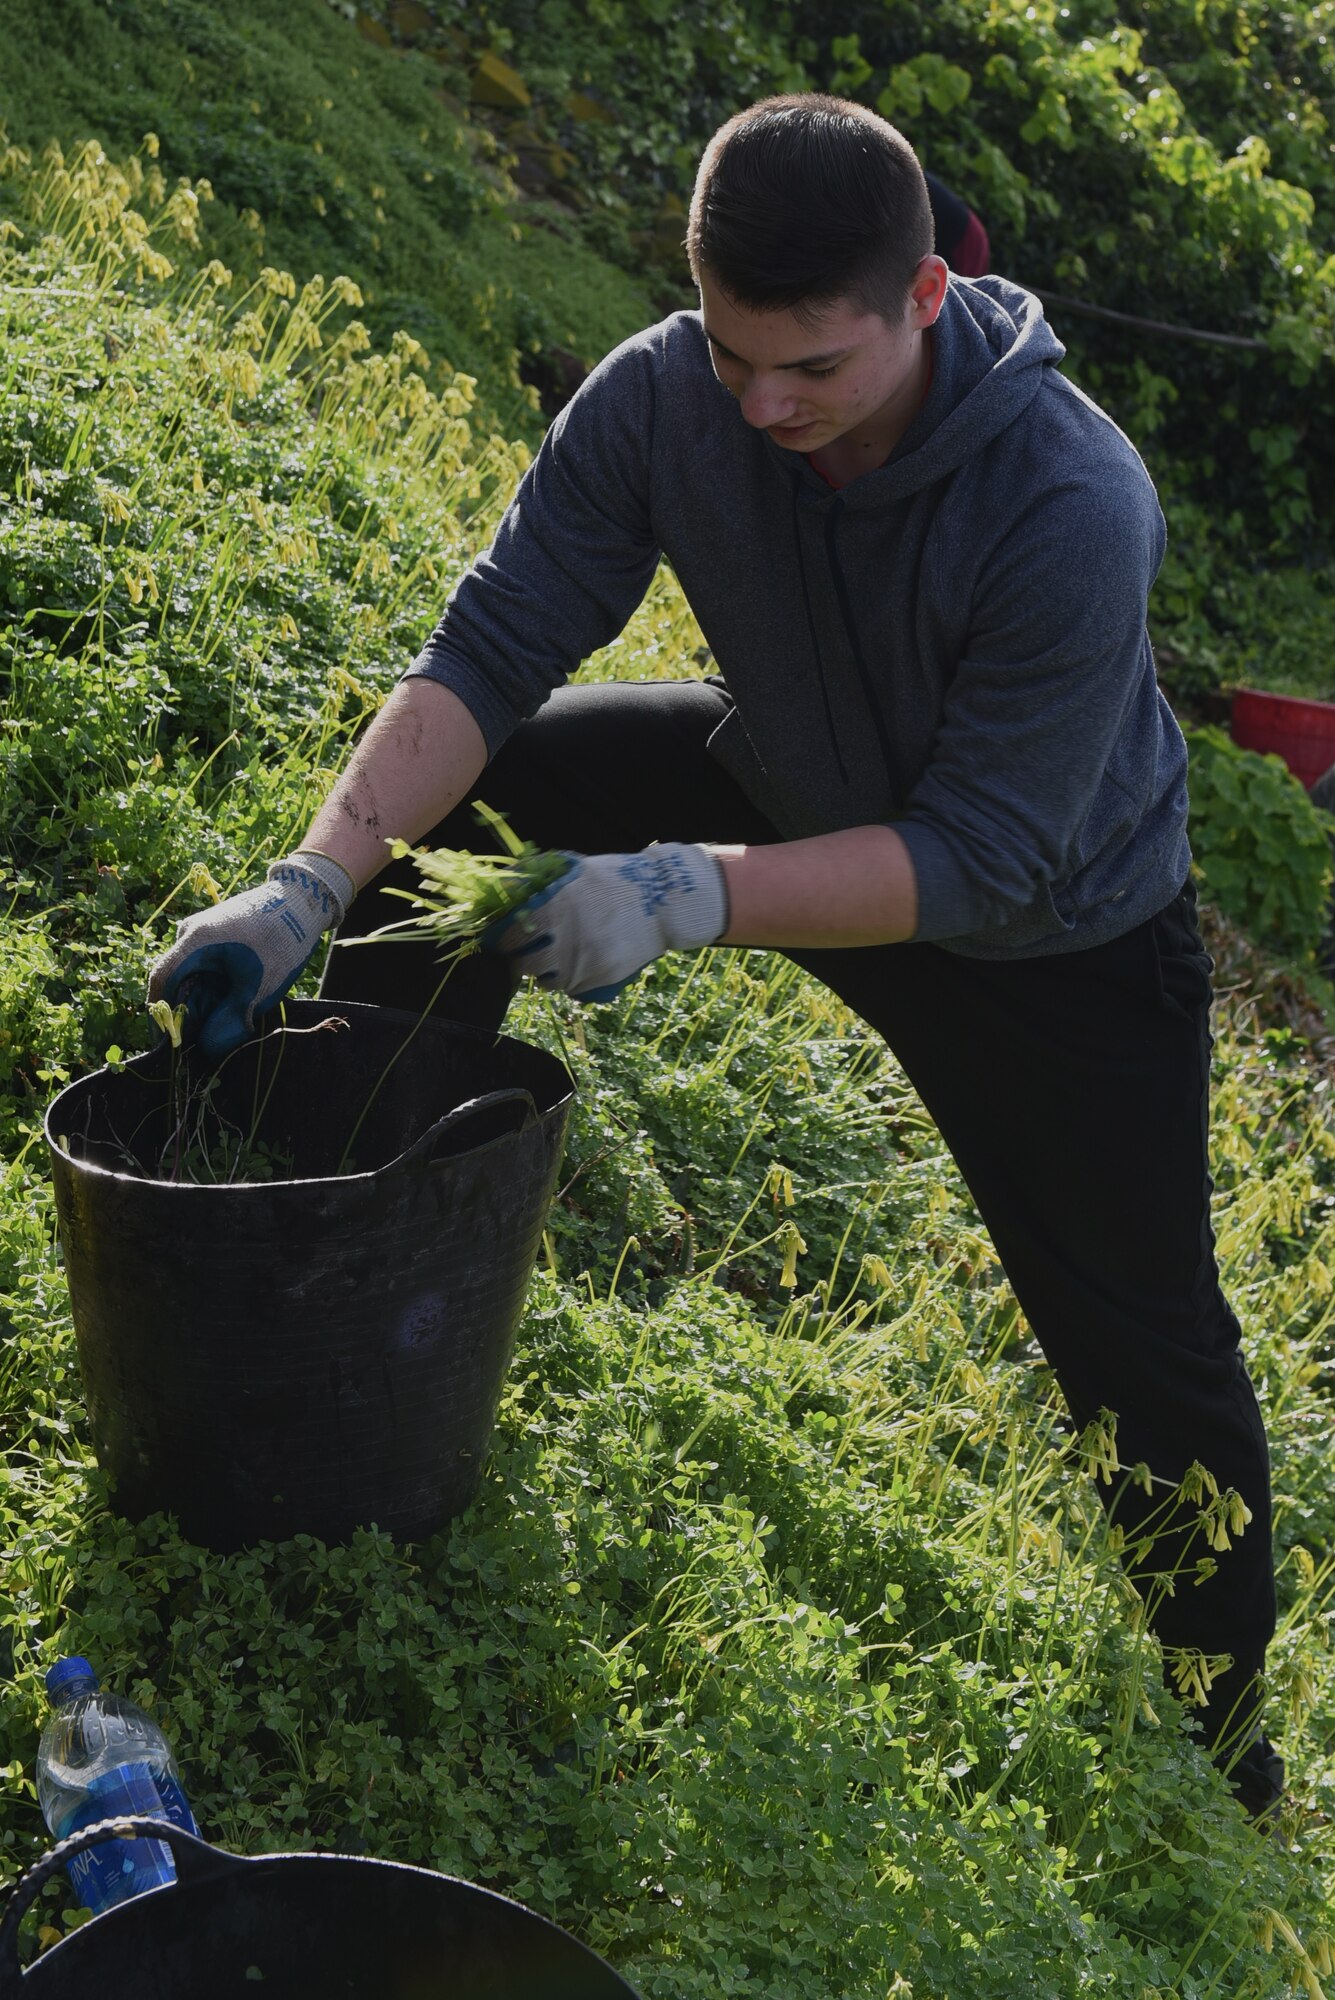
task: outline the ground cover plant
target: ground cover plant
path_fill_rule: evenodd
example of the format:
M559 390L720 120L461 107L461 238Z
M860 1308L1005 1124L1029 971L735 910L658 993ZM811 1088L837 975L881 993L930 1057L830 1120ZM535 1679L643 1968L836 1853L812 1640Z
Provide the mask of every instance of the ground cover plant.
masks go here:
M1214 901L1259 939L1311 958L1327 926L1330 895L1332 820L1316 807L1279 757L1241 750L1219 728L1188 729L1193 856Z
M1217 1047L1219 1247L1272 1431L1282 1620L1273 1658L1274 1714L1300 1802L1277 1844L1252 1831L1183 1727L1203 1659L1160 1660L1122 1577L1092 1482L1115 1468L1116 1435L1105 1423L1074 1439L959 1179L896 1066L860 1025L780 959L721 951L663 963L604 1010L524 998L512 1026L566 1053L581 1087L570 1147L480 1498L462 1522L412 1550L368 1529L343 1549L300 1538L224 1560L183 1541L167 1518L121 1522L91 1459L39 1129L43 1102L66 1076L147 1045L142 973L176 915L245 882L301 831L354 733L394 680L527 459L477 420L474 382L434 377L411 338L378 353L359 330L356 286L332 273L299 289L277 266L243 279L209 258L207 202L93 151L30 161L5 153L15 237L0 249L0 776L9 841L0 925L0 1313L0 1666L1 1880L46 1846L31 1782L47 1661L82 1649L168 1728L205 1832L241 1850L317 1845L434 1864L513 1893L589 1939L651 1996L961 2000L961 1996L1312 1996L1329 1980L1335 1808L1335 1503L1330 1490L1335 1163L1327 1074L1296 1036L1227 1001ZM668 574L594 673L697 672L699 636ZM1201 1480L1199 1557L1238 1525ZM57 1882L32 1916L25 1947L72 1920Z

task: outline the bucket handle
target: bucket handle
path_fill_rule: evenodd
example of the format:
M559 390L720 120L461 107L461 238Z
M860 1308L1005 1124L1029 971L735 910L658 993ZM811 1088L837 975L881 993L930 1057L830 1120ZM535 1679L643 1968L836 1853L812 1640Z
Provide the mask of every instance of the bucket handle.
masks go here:
M22 1974L18 1956L18 1931L23 1916L47 1881L65 1868L68 1861L89 1848L116 1838L154 1838L170 1845L181 1881L192 1883L208 1880L242 1863L174 1824L138 1814L99 1821L62 1840L28 1869L12 1889L0 1928L0 1972L5 1972L11 1962L14 1974Z
M496 1127L476 1143L485 1144L498 1137L516 1135L537 1122L539 1115L536 1103L530 1091L521 1087L512 1086L494 1090L468 1100L445 1115L403 1156L405 1164L427 1169L465 1149L452 1145L442 1152L440 1142L457 1134L462 1125L488 1112L500 1114L492 1123Z

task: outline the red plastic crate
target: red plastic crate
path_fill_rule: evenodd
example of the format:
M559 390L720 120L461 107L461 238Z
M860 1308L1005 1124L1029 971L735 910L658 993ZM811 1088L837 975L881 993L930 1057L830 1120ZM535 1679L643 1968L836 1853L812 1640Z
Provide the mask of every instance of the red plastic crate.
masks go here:
M1265 753L1276 752L1308 789L1335 764L1335 703L1298 698L1242 688L1234 693L1231 711L1231 737L1240 747Z

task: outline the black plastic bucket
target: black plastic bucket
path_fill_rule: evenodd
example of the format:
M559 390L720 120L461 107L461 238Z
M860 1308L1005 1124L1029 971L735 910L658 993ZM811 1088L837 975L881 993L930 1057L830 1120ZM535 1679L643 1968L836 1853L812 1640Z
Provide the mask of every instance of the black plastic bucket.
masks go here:
M95 1449L122 1513L174 1512L186 1537L220 1551L304 1532L335 1542L370 1524L403 1541L421 1540L464 1509L476 1491L560 1159L574 1086L562 1064L541 1049L472 1028L349 1003L288 1002L285 1026L255 1039L211 1071L187 1050L175 1057L164 1047L69 1085L47 1112L58 1221ZM208 1185L172 1181L182 1084L190 1087L194 1131L256 1134L286 1178ZM338 1171L355 1124L370 1101L351 1148L354 1172Z
M91 1827L45 1856L15 1888L0 1931L0 1995L5 2000L282 2000L638 2000L634 1990L599 1957L545 1919L498 1894L428 1870L394 1863L329 1855L231 1856L173 1828L165 1829L177 1861L178 1881L109 1910L49 1949L22 1972L17 1959L18 1920L44 1881L81 1847L134 1830L164 1838L159 1822L134 1820Z

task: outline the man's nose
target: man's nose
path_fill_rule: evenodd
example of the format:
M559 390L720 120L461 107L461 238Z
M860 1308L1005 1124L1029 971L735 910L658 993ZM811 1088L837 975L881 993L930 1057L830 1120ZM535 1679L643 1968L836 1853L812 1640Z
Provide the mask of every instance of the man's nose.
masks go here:
M795 412L796 400L791 391L781 384L753 375L739 395L742 413L747 422L757 428L765 428L790 422Z

